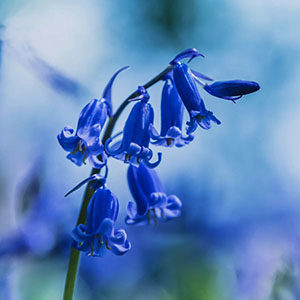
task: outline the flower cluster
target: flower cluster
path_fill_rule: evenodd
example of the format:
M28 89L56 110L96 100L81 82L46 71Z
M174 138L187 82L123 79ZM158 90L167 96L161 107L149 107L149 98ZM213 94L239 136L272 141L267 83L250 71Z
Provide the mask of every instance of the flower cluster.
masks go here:
M136 225L156 224L160 221L165 221L178 217L181 213L182 202L174 195L167 196L154 168L160 164L162 156L158 151L158 159L152 162L153 152L151 145L170 147L182 147L193 141L195 132L198 126L206 130L211 128L211 123L222 124L211 111L207 110L203 100L198 89L197 84L206 92L216 97L234 102L244 95L257 91L260 87L256 82L239 80L221 81L215 81L209 77L197 71L191 69L182 60L188 57L190 61L196 57L203 56L194 48L183 51L172 60L169 67L152 81L152 85L160 80L164 81L161 99L161 128L159 134L154 125L154 111L149 101L150 97L145 86L141 86L122 104L121 108L132 102L136 102L127 119L122 132L112 137L106 137L102 143L100 136L108 118L110 123L107 128L112 129L120 113L112 114L111 92L113 83L118 74L129 67L120 68L112 77L106 87L100 100L94 99L83 108L79 118L76 132L70 127L65 127L58 136L58 140L63 149L68 152L67 158L80 167L88 159L95 172L92 176L84 180L68 193L73 192L87 182L95 190L88 205L85 224L80 224L72 230L73 247L92 256L102 256L108 249L117 255L121 255L127 252L131 247L124 229L115 229L119 206L117 197L106 187L107 166L109 156L129 164L127 175L128 185L134 201L128 202L126 225ZM182 128L185 109L190 116L185 133ZM105 176L98 175L102 168L106 167Z

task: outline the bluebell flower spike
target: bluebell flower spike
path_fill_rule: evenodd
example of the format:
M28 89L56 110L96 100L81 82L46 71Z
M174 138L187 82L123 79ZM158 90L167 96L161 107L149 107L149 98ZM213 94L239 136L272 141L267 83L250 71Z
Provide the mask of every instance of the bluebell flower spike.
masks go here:
M258 91L260 88L259 84L255 82L251 81L237 80L231 80L227 81L216 81L211 84L204 84L203 89L213 96L221 98L226 100L230 100L234 102L239 99L244 95L245 95Z
M152 124L150 124L150 136L152 140L152 144L159 145L167 147L171 147L175 145L177 147L181 147L187 144L193 140L193 135L183 136L182 131L183 113L184 107L181 99L174 84L173 77L170 75L165 77L165 83L162 91L161 104L161 128L160 135Z
M151 163L150 161L153 155L152 151L149 147L150 140L149 125L153 124L154 114L152 106L148 103L149 95L144 87L139 87L138 90L141 96L141 100L134 105L129 115L124 127L122 141L118 141L114 145L112 137L108 139L105 144L105 148L107 153L115 158L123 161L126 163L133 164L138 166L142 161L150 167L155 167L161 162L161 154L158 154L158 161Z
M180 216L182 203L175 195L167 196L157 174L154 169L149 169L143 164L138 167L130 165L128 169L127 176L129 188L135 202L129 202L127 209L127 216L125 220L128 225L136 224L137 225L143 225L152 224L156 225L158 221L166 221Z
M96 99L93 100L84 107L79 116L76 133L71 127L65 127L57 137L60 144L65 151L70 152L67 156L67 158L77 165L80 166L86 163L87 158L88 159L93 168L100 169L106 165L107 156L104 150L104 147L101 142L100 135L108 116L111 114L111 90L113 82L118 74L128 67L124 67L117 71L112 77L104 90L103 96L100 100Z
M66 193L64 197L66 197L80 188L84 185L90 182L93 182L94 180L94 187L98 187L96 189L101 187L105 185L106 180L106 176L104 176L104 177L98 174L95 174L85 179L78 184L68 192Z
M86 224L80 224L73 229L72 233L73 243L73 247L78 250L84 252L88 255L101 257L104 256L107 250L111 250L115 255L122 255L129 251L132 246L128 240L126 232L122 229L116 230L114 225L118 215L119 205L118 200L114 194L109 190L104 188L100 188L93 195L88 206Z
M106 100L109 106L108 114L110 118L111 117L113 113L112 106L111 96L112 92L112 86L114 81L120 72L121 72L129 68L129 66L124 66L126 67L123 67L113 74L112 78L110 79L103 92L102 97L102 98Z

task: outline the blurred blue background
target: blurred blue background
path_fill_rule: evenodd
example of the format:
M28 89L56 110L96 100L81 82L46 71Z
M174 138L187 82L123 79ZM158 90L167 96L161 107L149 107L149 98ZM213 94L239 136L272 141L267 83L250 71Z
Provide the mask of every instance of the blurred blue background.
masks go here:
M75 299L170 300L176 299L237 300L267 299L278 300L300 299L300 217L300 124L299 111L300 45L299 41L300 13L300 2L295 0L255 0L249 1L227 0L197 0L99 1L94 0L16 1L3 0L0 4L0 124L1 132L0 169L0 299L35 300L61 299L64 283L70 244L70 233L76 221L83 190L78 191L67 198L62 197L66 192L90 173L90 166L79 168L64 158L66 154L58 145L56 135L66 125L75 126L81 108L93 98L99 98L108 79L121 66L130 65L131 69L119 75L113 90L114 108L139 85L143 84L166 67L171 59L183 49L195 47L206 57L192 61L193 68L218 80L238 79L253 80L260 83L261 90L242 99L236 104L203 94L206 105L222 122L221 126L214 126L208 131L197 129L195 141L184 148L163 150L163 161L157 170L169 194L175 194L183 201L183 214L177 220L154 227L131 227L124 225L127 202L131 200L126 181L126 166L118 161L111 161L108 185L120 200L119 227L126 227L133 249L123 257L116 257L110 254L103 258L82 257ZM155 125L160 128L159 106L162 82L148 90L156 112ZM126 109L116 129L121 129L130 109Z

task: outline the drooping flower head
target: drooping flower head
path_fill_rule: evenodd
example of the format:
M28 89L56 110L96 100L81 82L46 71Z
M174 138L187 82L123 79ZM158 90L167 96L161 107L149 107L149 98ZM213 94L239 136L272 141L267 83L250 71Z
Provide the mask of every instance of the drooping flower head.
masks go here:
M84 252L88 255L102 257L108 249L117 255L122 255L131 249L131 245L127 238L127 235L124 229L117 230L113 227L118 215L119 205L118 200L114 194L109 190L105 188L99 188L94 194L91 199L88 206L87 212L86 225L80 224L72 230L72 235L74 242L73 247L80 251Z
M194 57L203 56L195 49L189 49L184 51L175 57L169 64L174 65L173 71L174 81L178 92L185 106L189 113L190 117L189 128L188 126L187 133L189 134L196 130L197 124L204 129L208 129L211 128L211 120L217 124L221 124L221 122L214 116L212 112L207 110L200 94L196 85L195 77L203 78L202 74L196 72L192 72L189 67L185 64L181 62L181 59L189 57L191 61Z
M116 72L112 77L105 88L101 99L94 99L84 107L79 116L76 133L73 135L74 131L70 126L65 127L57 137L60 144L64 150L70 152L66 157L80 167L88 158L93 168L101 169L105 165L107 157L104 151L104 147L101 142L100 138L100 134L108 116L112 115L111 93L112 85L115 79L120 72L128 68L129 67L123 67Z
M211 84L206 84L208 83L203 84L203 89L207 91L210 94L216 97L218 97L226 100L230 100L234 102L239 99L244 95L246 95L255 92L260 89L260 88L259 84L253 81L237 80L230 80L228 81L216 81Z
M108 139L105 144L106 152L110 155L127 163L133 164L138 166L141 162L145 163L149 167L155 168L161 161L161 153L158 153L158 161L151 163L150 161L153 155L152 151L149 147L150 139L149 128L150 124L153 124L154 116L153 108L148 101L150 97L148 93L144 87L140 87L138 89L140 96L133 100L139 100L132 109L126 122L124 127L122 141L118 142L111 146L112 139Z
M127 176L129 188L135 202L129 202L127 210L128 215L125 220L127 224L138 224L143 225L152 223L156 224L158 219L165 221L178 217L181 213L181 201L174 195L167 196L157 174L154 169L147 168L144 164L140 164L140 166L136 167L132 165L129 166Z
M162 91L161 106L161 131L159 135L153 125L150 125L150 135L152 140L154 140L153 144L165 146L167 147L175 145L177 147L181 147L187 144L193 140L193 135L189 135L185 138L182 133L183 112L184 108L183 103L178 93L174 83L173 77L170 73L169 75L165 77L165 83Z

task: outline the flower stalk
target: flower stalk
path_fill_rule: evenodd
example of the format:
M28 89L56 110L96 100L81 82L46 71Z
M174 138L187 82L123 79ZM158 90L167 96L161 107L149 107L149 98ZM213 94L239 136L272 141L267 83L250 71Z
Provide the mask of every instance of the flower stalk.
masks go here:
M78 271L79 260L80 256L80 251L76 250L75 248L71 247L67 272L64 291L63 300L72 300L73 298L76 279ZM137 90L127 97L119 107L113 116L110 118L105 130L102 141L102 144L105 144L106 140L110 138L113 132L113 130L118 119L124 110L130 102L130 100L140 95ZM90 200L94 193L94 191L91 187L91 183L89 183L86 188L83 199L76 225L82 224L86 223L87 208ZM173 69L172 64L144 85L143 86L146 90L158 82L163 79L163 77ZM91 172L91 176L100 173L100 169L93 168Z

